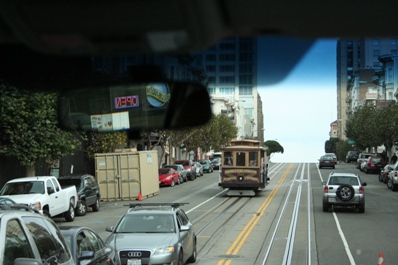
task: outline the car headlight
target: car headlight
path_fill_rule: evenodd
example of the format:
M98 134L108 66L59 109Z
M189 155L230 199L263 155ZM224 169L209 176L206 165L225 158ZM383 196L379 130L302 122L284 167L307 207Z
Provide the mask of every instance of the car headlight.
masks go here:
M32 209L37 210L41 210L41 203L39 202L34 202L36 203L31 203L30 206Z
M174 247L170 246L162 248L155 249L157 250L155 252L154 255L164 255L169 254L174 252Z

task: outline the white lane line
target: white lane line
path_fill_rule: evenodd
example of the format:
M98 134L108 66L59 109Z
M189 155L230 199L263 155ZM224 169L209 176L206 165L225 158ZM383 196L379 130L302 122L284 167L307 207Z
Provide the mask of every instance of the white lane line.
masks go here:
M346 240L343 232L340 225L339 221L334 211L333 214L337 227L338 230L344 245L345 249L345 250L350 261L350 263L351 265L355 265L356 264L349 248L348 244Z

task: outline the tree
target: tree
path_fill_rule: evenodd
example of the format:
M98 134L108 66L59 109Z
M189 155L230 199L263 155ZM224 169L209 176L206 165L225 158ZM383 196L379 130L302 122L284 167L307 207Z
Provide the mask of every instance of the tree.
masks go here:
M0 87L0 154L7 156L11 156L16 157L23 166L26 166L26 176L35 176L35 164L40 160L44 160L49 163L60 158L64 155L73 154L81 147L81 143L76 134L61 130L58 126L56 106L57 106L57 95L53 93L32 92L20 90L15 87L2 83Z
M112 152L118 148L122 148L128 145L128 137L126 131L119 132L109 132L105 133L93 132L82 133L82 137L84 144L84 150L89 159L94 159L96 153L103 153Z
M337 156L337 146L339 142L340 139L338 138L331 138L325 142L325 153L335 153Z
M377 139L377 129L378 123L376 119L376 114L377 108L373 105L366 105L358 107L354 113L351 118L347 121L346 132L347 138L354 140L358 149L363 150L367 148L377 147L380 143L379 139Z
M273 140L268 140L263 143L263 145L266 147L268 147L267 154L269 157L270 158L273 153L282 153L283 155L284 149L277 141Z

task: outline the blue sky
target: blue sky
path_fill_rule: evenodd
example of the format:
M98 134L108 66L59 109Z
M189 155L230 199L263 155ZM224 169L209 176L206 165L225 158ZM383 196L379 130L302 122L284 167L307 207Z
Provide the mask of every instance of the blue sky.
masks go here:
M264 86L260 83L258 84L259 92L263 102L264 124L264 140L277 140L284 148L284 154L274 154L271 158L271 162L316 162L324 152L324 142L329 139L330 123L337 119L337 96L336 73L336 40L319 40L314 43L302 59L284 80L276 84ZM261 70L262 62L259 62L259 70ZM266 78L267 73L265 73L263 78Z

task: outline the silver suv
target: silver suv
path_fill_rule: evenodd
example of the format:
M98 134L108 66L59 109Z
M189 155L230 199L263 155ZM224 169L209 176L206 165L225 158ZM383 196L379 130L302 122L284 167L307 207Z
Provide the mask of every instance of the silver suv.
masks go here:
M337 173L333 172L329 175L329 179L323 183L324 187L323 202L323 211L328 212L330 208L335 206L344 207L353 207L358 209L360 213L365 213L365 196L363 187L367 185L367 183L361 181L359 175L352 173Z
M33 265L37 264L48 265L52 264L63 265L75 265L69 249L56 224L49 218L39 213L35 213L30 207L22 205L12 204L3 205L0 208L0 264L27 265L25 264Z

